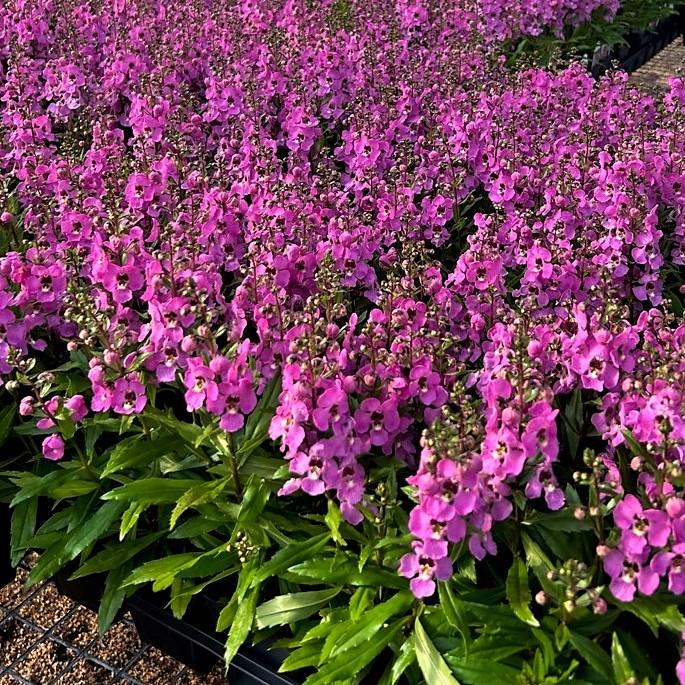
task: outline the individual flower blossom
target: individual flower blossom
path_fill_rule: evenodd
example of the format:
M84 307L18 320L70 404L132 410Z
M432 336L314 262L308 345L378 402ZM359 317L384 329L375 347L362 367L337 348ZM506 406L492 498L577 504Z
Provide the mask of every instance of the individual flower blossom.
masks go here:
M410 372L409 377L411 382L410 386L410 390L413 394L417 395L422 403L426 405L430 405L441 406L447 399L447 393L441 385L442 380L440 374L431 370L429 366L425 365L416 365Z
M229 432L234 432L240 429L244 425L245 417L253 411L257 404L257 398L253 388L252 383L248 378L244 378L236 383L221 384L221 396L224 403L224 411L220 421L220 427Z
M347 395L341 387L335 385L325 390L319 397L316 404L316 408L312 412L312 421L318 430L325 432L330 428L334 430L339 421L348 413L348 402Z
M668 580L668 590L674 594L679 595L685 593L685 543L676 543L670 551L661 551L654 555L650 563L650 568L661 577L667 576Z
M650 595L655 592L659 584L659 576L650 566L645 564L642 557L633 558L625 555L618 549L612 549L603 558L603 565L606 572L611 578L609 589L616 598L625 602L631 602L638 588L642 594Z
M361 434L368 434L371 444L378 446L384 445L400 427L400 419L396 402L390 398L382 402L375 398L369 398L362 401L354 415L356 429Z
M62 438L57 434L52 434L45 438L42 443L42 452L44 457L53 461L57 461L63 458L64 454L65 444Z
M617 526L621 530L620 547L629 555L640 555L648 544L654 547L663 547L668 540L671 533L671 528L669 518L666 512L655 509L644 510L638 499L633 494L628 494L618 503L613 513L614 520Z
M88 407L85 399L83 395L77 394L67 398L64 402L64 407L69 411L71 420L78 422L84 419L88 412Z
M19 414L24 417L32 415L35 409L35 398L30 396L26 396L21 399L19 406Z
M45 417L38 420L35 426L40 429L48 429L56 426L54 419L59 410L61 402L61 398L57 396L52 396L43 406L43 412L45 413Z
M413 552L405 554L401 559L399 571L401 575L410 579L410 587L413 594L418 598L425 598L433 595L436 589L436 580L446 580L450 578L453 571L451 561L446 557L435 559L425 552L422 543L414 542L412 548Z
M112 393L112 408L117 413L126 415L137 414L141 413L147 404L147 398L144 385L134 377L118 378L114 383Z
M219 394L219 387L215 380L215 372L207 366L199 359L189 359L187 362L187 369L184 377L184 381L187 389L185 393L185 398L188 411L193 411L203 406L205 401L210 402L215 401Z

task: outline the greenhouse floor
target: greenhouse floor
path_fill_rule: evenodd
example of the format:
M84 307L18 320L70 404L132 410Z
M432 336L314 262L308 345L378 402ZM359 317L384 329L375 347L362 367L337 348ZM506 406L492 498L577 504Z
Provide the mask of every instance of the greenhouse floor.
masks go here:
M220 667L207 675L198 675L153 647L141 643L132 621L127 617L112 626L103 638L98 636L96 615L59 594L53 583L45 583L27 591L21 587L27 571L20 568L14 581L0 590L0 685L115 685L222 685L226 682Z
M668 88L668 78L674 75L682 76L685 72L685 45L681 36L651 59L643 66L631 75L631 81L636 85L646 88Z

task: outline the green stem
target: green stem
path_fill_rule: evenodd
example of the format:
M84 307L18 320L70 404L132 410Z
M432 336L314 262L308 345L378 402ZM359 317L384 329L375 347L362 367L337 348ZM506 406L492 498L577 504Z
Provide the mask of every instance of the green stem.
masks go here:
M237 459L235 453L235 442L233 434L229 432L228 436L229 452L229 461L232 477L238 495L241 499L243 492L240 477L239 475Z

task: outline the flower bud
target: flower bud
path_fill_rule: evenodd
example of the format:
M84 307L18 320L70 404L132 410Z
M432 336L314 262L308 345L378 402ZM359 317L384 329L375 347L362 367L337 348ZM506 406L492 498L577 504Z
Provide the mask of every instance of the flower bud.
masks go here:
M610 548L608 546L604 545L598 545L596 549L596 553L599 558L603 558L610 552Z
M35 406L34 405L35 401L33 397L27 396L22 398L19 405L19 414L22 416L29 416L33 414Z
M593 607L593 612L598 615L602 615L606 613L607 609L607 602L602 598L600 597L594 600L592 605Z

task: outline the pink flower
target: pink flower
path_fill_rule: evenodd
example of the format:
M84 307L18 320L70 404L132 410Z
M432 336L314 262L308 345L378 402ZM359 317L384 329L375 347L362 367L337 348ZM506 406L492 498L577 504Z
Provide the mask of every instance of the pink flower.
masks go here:
M383 402L375 398L369 398L362 401L354 415L357 431L361 434L368 434L372 445L383 446L399 428L400 422L396 401L389 399Z
M656 547L661 547L665 545L671 533L670 521L668 515L664 512L656 509L644 510L639 501L634 495L628 494L616 507L613 514L615 523L622 532L620 546L628 554L640 554L645 548L648 543Z
M35 409L35 399L30 396L26 396L21 399L19 406L19 414L22 416L28 416L32 415Z
M64 454L65 443L59 434L52 434L44 439L42 443L42 452L45 458L54 461L61 460Z
M657 574L662 577L668 574L668 587L669 591L677 595L682 595L685 591L685 544L680 543L673 546L673 551L666 551L657 553L650 562L650 568Z
M147 402L147 398L144 385L135 378L128 377L115 380L112 395L112 403L114 411L120 414L128 415L141 413L145 407Z
M348 406L347 395L339 386L335 385L325 390L319 397L315 408L312 413L312 420L317 429L321 431L327 431L329 427L333 428L348 411Z
M221 416L220 425L225 431L234 432L240 429L244 424L244 415L250 414L254 409L257 403L257 398L252 386L252 382L246 377L235 383L221 384L221 392L225 402L225 413Z
M77 394L69 398L64 402L64 406L70 411L70 418L75 422L81 421L88 413L88 407L84 398L83 395Z
M659 576L653 569L627 557L618 549L612 549L603 559L604 569L611 578L609 589L617 599L627 602L632 601L636 590L636 584L642 594L649 595L654 593L658 587L659 581Z
M415 542L411 553L406 554L401 558L399 572L404 577L411 578L410 585L411 590L417 598L429 597L434 594L436 587L435 580L448 580L452 574L452 564L448 557L444 557L436 559L425 552L423 544L419 542Z
M191 412L202 407L206 399L208 403L216 400L219 394L219 388L215 380L215 372L203 363L202 359L188 359L187 366L187 370L184 376L184 382L187 389L185 395L186 402L188 411Z

